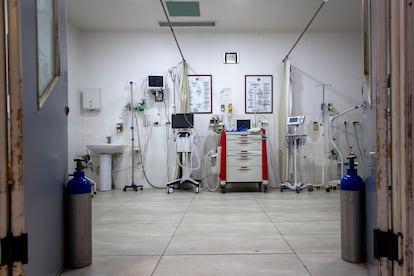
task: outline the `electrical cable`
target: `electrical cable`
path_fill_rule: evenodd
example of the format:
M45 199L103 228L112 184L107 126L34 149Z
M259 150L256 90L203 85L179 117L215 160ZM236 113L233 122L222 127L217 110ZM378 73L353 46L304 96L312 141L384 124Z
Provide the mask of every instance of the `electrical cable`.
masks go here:
M215 150L211 150L205 155L204 160L204 172L203 170L204 175L204 179L207 189L212 192L216 191L218 189L220 181L219 180L218 174L219 173L215 174L211 172L213 163L213 157L215 154L217 159L218 158L217 153L213 151ZM215 183L212 183L212 186L211 183L209 181L209 176L214 176L213 182L215 179ZM207 166L207 164L210 159L211 161L211 166L208 169ZM207 169L210 171L210 174L207 173ZM217 167L217 163L216 161L216 165Z
M344 121L344 126L345 134L347 145L351 152L352 152L352 147L349 141L347 127L347 121Z
M357 122L353 122L353 124L355 132L356 141L358 149L361 159L362 162L365 163L364 160L365 159L361 148L359 142L357 131L356 124L360 124ZM364 175L365 171L364 170L364 166L361 166L361 170L362 170L361 174Z
M140 134L137 117L136 116L138 115L134 114L136 118L135 123L136 121L137 136L138 140L138 144L140 152L139 156L140 160L141 170L142 168L143 175L147 183L153 188L159 189L163 189L166 187L163 187L157 186L151 182L146 173L143 157L142 158L143 153L141 145L141 141ZM134 112L133 110L132 112Z

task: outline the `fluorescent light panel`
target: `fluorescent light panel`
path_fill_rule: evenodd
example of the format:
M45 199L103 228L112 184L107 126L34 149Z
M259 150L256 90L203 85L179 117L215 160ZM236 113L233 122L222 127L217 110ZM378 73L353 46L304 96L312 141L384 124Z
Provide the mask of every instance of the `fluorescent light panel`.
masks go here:
M173 22L172 20L171 25L174 27L215 27L215 21L186 21L188 22L179 21ZM159 21L161 22L158 22L160 27L169 27L169 26L168 22L164 21Z
M185 16L185 17L189 16L194 17L199 17L200 15L199 1L166 1L167 7L168 12L170 17L181 16Z

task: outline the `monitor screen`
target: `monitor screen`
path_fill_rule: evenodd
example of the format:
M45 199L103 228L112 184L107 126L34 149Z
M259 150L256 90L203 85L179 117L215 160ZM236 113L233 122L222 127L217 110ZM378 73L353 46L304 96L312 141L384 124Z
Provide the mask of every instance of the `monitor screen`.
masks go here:
M291 116L287 118L287 125L290 126L298 126L304 124L304 121L305 117L303 116Z
M250 119L239 119L236 121L237 129L238 130L240 130L241 128L248 129L246 130L250 129L251 123Z
M165 89L164 76L160 75L149 75L148 78L148 86L147 84L148 89Z
M194 126L194 114L192 113L175 113L177 114L172 114L172 128L174 129L193 128Z
M296 117L290 117L289 119L289 123L297 123L298 122L298 118Z

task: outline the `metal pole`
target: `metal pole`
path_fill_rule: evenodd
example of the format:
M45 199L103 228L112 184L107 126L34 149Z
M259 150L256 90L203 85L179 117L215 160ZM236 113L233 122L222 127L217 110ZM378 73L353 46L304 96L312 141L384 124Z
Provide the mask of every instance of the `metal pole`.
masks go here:
M160 0L161 5L163 9L164 13L168 23L173 36L176 43L178 49L182 58L183 62L185 62L185 59L182 51L179 44L178 40L176 36L170 20L164 4L163 1L164 0Z
M311 19L301 34L292 47L289 51L288 53L283 60L283 63L287 60L289 56L298 43L309 27L317 15L328 0L323 0L323 1L316 12Z
M131 171L132 169L131 176L131 186L133 187L135 186L134 179L134 113L133 94L133 83L134 82L130 81L130 88L131 102L130 106L131 112L131 132L132 130L131 139Z

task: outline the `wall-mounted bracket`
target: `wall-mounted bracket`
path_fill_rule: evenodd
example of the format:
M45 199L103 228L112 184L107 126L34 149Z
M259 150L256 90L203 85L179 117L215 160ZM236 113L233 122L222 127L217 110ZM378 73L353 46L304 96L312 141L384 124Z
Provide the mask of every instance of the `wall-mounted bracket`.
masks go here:
M13 236L10 234L2 239L0 240L1 250L1 266L6 265L12 266L14 262L20 262L23 264L28 264L28 236L26 233L19 236Z
M379 259L382 257L388 258L388 259L393 261L397 261L399 265L403 264L402 254L399 253L400 249L400 241L402 241L403 237L402 233L395 233L391 230L386 231L382 231L378 229L374 229L374 258Z

